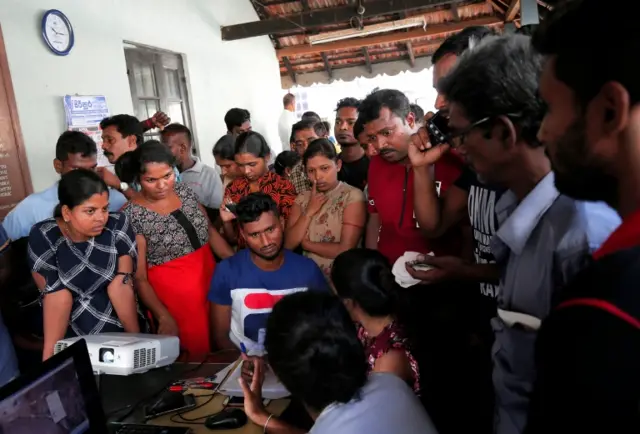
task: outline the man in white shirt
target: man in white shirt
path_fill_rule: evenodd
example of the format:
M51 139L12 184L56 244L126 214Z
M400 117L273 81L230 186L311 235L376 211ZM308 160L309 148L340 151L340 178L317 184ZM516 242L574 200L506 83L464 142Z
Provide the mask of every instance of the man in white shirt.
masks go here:
M288 92L283 98L283 103L284 109L280 116L278 123L278 130L282 145L282 150L285 151L290 150L290 140L292 128L292 125L297 122L297 118L295 114L295 109L296 105L295 96Z

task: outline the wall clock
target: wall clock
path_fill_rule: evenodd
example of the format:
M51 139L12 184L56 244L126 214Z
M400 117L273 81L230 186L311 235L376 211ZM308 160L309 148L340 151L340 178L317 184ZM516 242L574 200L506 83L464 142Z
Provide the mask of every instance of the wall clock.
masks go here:
M52 9L45 12L42 19L42 35L45 42L51 51L55 54L60 56L64 56L68 55L74 45L74 35L73 28L68 18L60 10Z

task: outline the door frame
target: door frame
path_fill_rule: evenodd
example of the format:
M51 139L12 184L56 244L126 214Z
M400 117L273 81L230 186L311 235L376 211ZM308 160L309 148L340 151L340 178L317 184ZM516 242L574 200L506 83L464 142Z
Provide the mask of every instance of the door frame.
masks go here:
M0 27L0 69L2 73L3 80L0 84L3 86L7 96L7 100L11 119L11 123L15 139L16 155L19 162L19 166L23 183L24 183L25 191L27 195L33 193L33 186L27 159L22 132L19 120L17 106L8 61L4 38L1 24Z

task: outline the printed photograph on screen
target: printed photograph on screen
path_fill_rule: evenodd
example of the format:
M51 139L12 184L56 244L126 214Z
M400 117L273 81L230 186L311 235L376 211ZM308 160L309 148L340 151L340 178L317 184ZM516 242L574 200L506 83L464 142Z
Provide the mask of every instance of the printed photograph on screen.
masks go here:
M86 415L80 386L72 359L64 365L15 394L0 402L0 434L79 434L88 432L89 423Z

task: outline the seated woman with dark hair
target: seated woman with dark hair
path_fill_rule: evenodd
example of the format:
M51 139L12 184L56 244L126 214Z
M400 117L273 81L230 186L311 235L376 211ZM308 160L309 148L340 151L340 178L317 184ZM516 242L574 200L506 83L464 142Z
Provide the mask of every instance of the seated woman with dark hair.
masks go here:
M42 293L44 324L44 339L43 360L52 357L57 341L66 337L112 332L139 332L144 320L137 310L137 304L133 286L133 276L137 254L135 237L128 218L122 213L109 213L109 191L107 185L95 172L82 169L77 169L62 176L58 186L59 203L54 212L54 217L36 224L31 230L29 238L29 260L35 282Z
M124 207L123 211L131 220L138 245L138 267L135 279L142 300L158 323L158 334L179 335L181 347L192 356L210 353L208 290L215 266L212 250L222 259L233 255L233 251L211 224L204 208L198 201L194 192L185 184L177 183L174 170L175 160L168 147L157 141L148 141L133 151L122 156L118 161L118 171L122 172L123 179L134 180L140 184L142 192Z
M309 144L303 156L303 161L308 177L312 183L312 189L297 196L286 228L285 245L289 250L301 246L306 256L314 260L326 276L329 276L334 259L341 253L357 246L362 236L366 220L366 209L363 191L338 180L338 175L341 164L333 144L326 139L316 139Z
M328 293L306 292L287 296L276 304L267 322L266 343L270 366L274 372L293 397L302 401L315 423L309 433L316 434L432 434L436 432L421 403L402 380L395 375L384 373L367 374L365 354L356 334L351 318L339 299ZM250 385L240 380L245 396L245 412L252 421L262 427L266 433L300 433L305 432L292 427L270 414L264 409L260 394L264 370L268 368L260 360L254 364L254 372Z
M416 394L420 395L420 374L418 364L413 353L413 344L407 336L400 312L402 309L399 298L403 291L396 282L387 258L378 251L362 248L347 251L341 254L335 259L331 275L333 286L338 296L344 303L352 318L358 325L358 336L364 346L369 372L391 372L407 382L413 389Z

